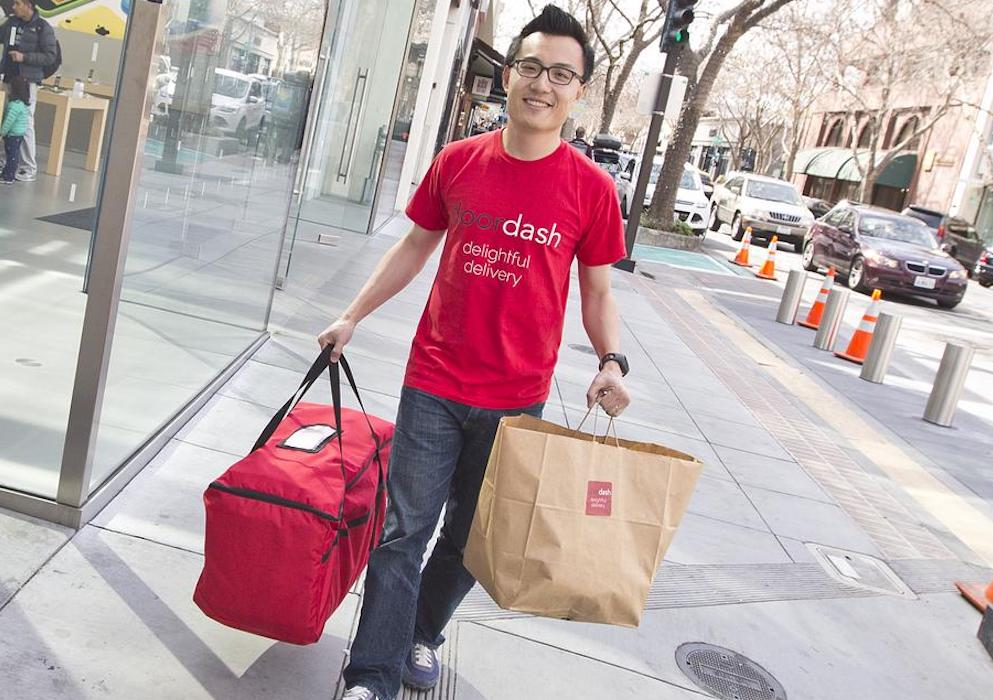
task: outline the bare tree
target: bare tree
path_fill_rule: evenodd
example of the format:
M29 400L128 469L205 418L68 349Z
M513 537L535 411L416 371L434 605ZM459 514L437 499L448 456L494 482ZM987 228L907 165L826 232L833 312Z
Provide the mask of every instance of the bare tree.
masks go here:
M815 103L831 86L823 77L823 66L834 58L834 46L850 16L851 4L814 2L807 1L788 5L775 16L775 27L762 27L761 40L773 49L774 64L769 66L776 78L768 84L785 106L787 122L783 132L783 142L785 153L785 171L783 176L787 181L792 178L795 158L801 147Z
M603 100L599 124L599 132L610 132L618 103L634 67L644 50L658 41L661 33L664 10L659 0L641 0L636 14L626 12L617 0L586 0L586 20L601 54L599 63L606 64L603 76ZM611 38L611 24L621 24L623 28L620 34Z
M667 145L664 161L652 202L645 216L645 224L662 229L671 225L676 193L684 163L688 158L696 128L718 76L731 50L741 37L793 0L741 0L728 9L714 16L708 32L700 46L694 50L684 46L679 51L677 71L688 78L688 86L676 128Z
M928 134L938 122L952 111L965 105L963 96L975 89L975 83L985 77L993 44L988 8L976 0L863 0L860 4L861 25L843 42L836 44L833 60L823 62L824 77L836 91L841 109L830 116L843 124L844 141L851 149L861 183L858 196L861 201L870 202L877 178L896 157Z
M755 172L768 172L782 149L781 140L787 125L786 104L777 90L770 85L770 76L776 74L777 67L774 59L757 56L753 53L736 51L729 59L726 70L720 77L711 102L721 120L720 134L729 147L732 169L741 169L745 153L750 151L755 154L754 168Z

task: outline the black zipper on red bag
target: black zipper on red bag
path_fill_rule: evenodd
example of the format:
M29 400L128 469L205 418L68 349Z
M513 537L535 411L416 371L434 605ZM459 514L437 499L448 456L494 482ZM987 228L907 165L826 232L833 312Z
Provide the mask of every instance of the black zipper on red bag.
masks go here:
M332 522L340 522L340 518L308 505L262 492L236 487L230 487L215 481L211 483L209 487L231 494L303 511Z
M336 523L341 522L339 518L308 505L255 490L227 486L217 482L212 482L208 488L213 488L226 493L307 512L323 519ZM338 529L328 550L323 554L321 562L326 563L339 539L344 536L348 536L348 530L367 523L376 506L361 516L345 522L345 527ZM379 496L378 491L376 497L378 503Z

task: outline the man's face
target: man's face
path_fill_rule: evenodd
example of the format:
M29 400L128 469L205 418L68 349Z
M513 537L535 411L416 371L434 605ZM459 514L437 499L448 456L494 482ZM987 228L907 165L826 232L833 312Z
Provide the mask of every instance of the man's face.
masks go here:
M548 67L562 67L573 71L578 75L569 85L558 85L550 81L548 71L543 71L537 78L524 78L513 67L505 67L503 73L503 84L508 96L507 107L511 126L532 131L558 133L569 115L574 103L585 93L585 87L579 80L583 71L583 51L579 43L571 37L534 33L525 38L514 60L530 59Z
M32 16L34 12L33 6L23 0L14 0L12 10L14 15L18 18L24 20L29 20Z

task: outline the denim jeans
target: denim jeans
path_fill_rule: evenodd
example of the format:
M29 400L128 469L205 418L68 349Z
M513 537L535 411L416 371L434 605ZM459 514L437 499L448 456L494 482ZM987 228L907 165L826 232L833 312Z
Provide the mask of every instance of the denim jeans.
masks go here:
M490 410L474 408L407 387L402 390L389 466L388 486L389 502L382 539L368 563L361 617L344 674L347 686L364 685L386 700L393 700L400 688L403 663L414 640L437 648L444 640L441 632L475 581L462 564L462 553L467 540L484 474L500 418L525 413L540 417L544 404L510 410ZM423 555L447 503L440 537L425 568L421 571Z
M23 136L8 136L4 136L4 149L6 158L1 178L8 181L13 181L19 164L19 152L23 140Z

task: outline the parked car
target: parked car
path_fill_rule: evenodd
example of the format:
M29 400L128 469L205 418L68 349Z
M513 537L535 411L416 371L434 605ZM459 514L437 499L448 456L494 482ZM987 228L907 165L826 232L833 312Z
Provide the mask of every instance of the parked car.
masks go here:
M698 168L696 170L700 177L703 187L703 191L705 196L709 202L712 197L715 188L713 180L707 172Z
M834 266L851 289L862 292L878 289L934 299L942 308L951 309L960 303L966 291L968 280L967 271L959 262L942 250L929 228L917 219L885 209L843 201L812 225L804 246L802 259L804 268L813 271L820 267Z
M620 139L608 134L602 133L595 136L593 140L593 146L592 157L595 163L616 179L618 173L620 169L621 151L623 145Z
M695 167L687 163L684 167L677 192L674 210L675 217L687 223L697 236L705 235L708 203L699 173ZM622 158L620 171L615 181L623 217L628 216L636 185L641 159L633 156ZM653 198L658 178L662 168L662 158L654 159L645 196L644 205L648 206Z
M265 106L262 82L238 72L217 68L215 72L214 88L211 100L210 125L224 134L236 136L240 139L258 130L262 123L265 111Z
M827 201L813 197L802 195L801 198L813 215L815 219L823 216L829 212L832 208L832 205Z
M985 245L974 226L962 218L951 216L935 210L916 205L911 205L904 209L902 213L924 222L932 231L941 245L970 271L974 269L980 256L985 251Z
M780 241L791 243L796 251L802 250L804 236L815 219L792 183L752 173L735 173L716 186L710 206L709 228L716 232L722 223L730 223L733 240L741 240L747 227L752 227L752 239L768 240L776 234Z
M993 285L993 248L987 248L981 254L974 269L974 276L980 285L987 288Z

